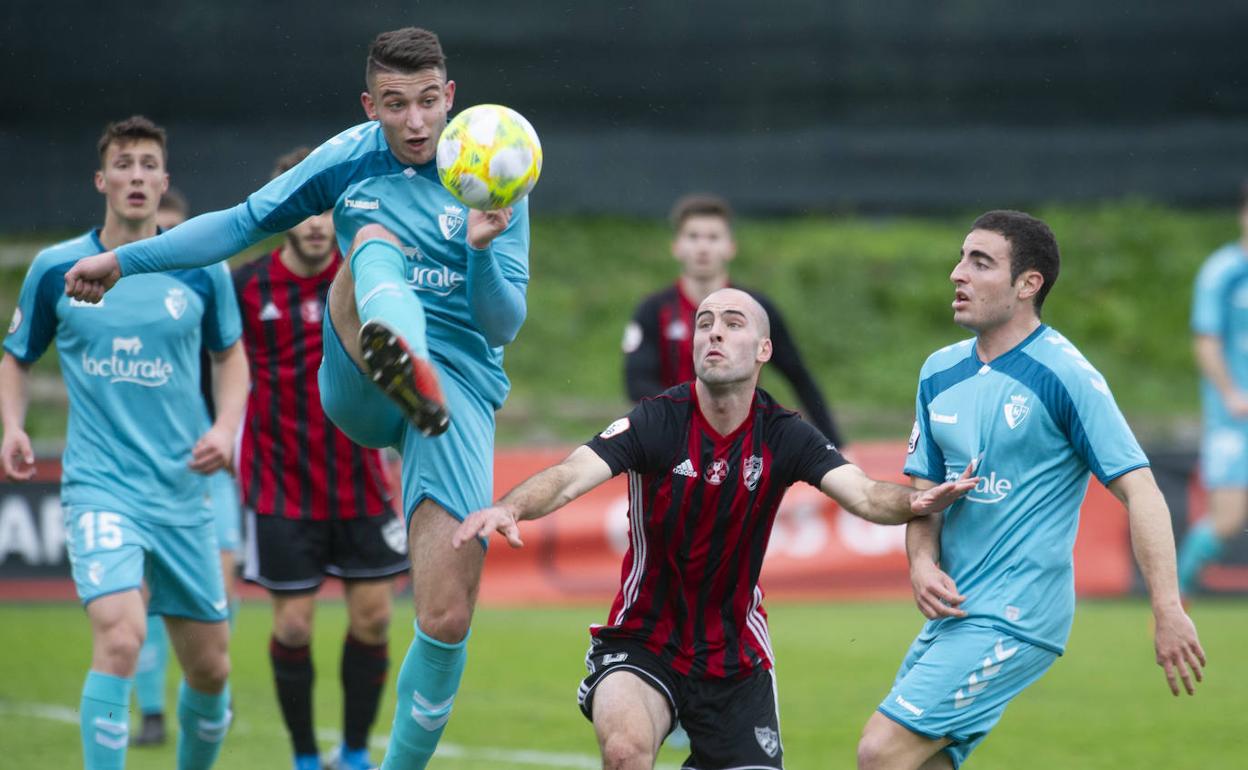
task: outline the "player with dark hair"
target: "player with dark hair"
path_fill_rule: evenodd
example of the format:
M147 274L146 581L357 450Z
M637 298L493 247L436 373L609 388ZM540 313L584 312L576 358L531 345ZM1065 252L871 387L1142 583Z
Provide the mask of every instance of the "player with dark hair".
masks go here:
M975 462L983 482L946 512L907 524L907 548L916 603L928 621L904 658L890 692L867 722L857 750L861 770L934 770L959 766L996 724L1010 701L1045 673L1064 649L1074 615L1073 545L1090 472L1127 506L1133 550L1152 599L1156 657L1175 696L1180 692L1179 679L1190 695L1206 661L1194 627L1179 601L1169 512L1142 452L1101 375L1065 337L1039 320L1043 302L1058 277L1060 258L1056 240L1046 223L1018 211L991 211L974 221L952 273L954 321L977 335L932 353L922 368L905 471L920 490L956 477L963 463Z
M343 260L335 246L332 211L311 216L292 228L279 248L235 270L234 276L253 384L241 443L239 473L245 500L248 540L245 578L268 589L273 602L273 627L269 649L279 704L293 745L295 770L320 769L313 720L313 663L310 646L317 592L326 574L343 579L349 620L339 667L343 696L343 739L333 763L344 770L368 768L368 734L376 715L389 664L388 643L394 576L409 569L403 524L390 504L380 452L353 443L324 416L316 374L323 358L323 315L329 288ZM310 154L310 148L299 148L278 158L274 179L293 168Z
M1196 279L1191 318L1195 355L1201 376L1202 416L1201 479L1207 491L1207 515L1187 531L1179 552L1178 569L1180 589L1186 595L1197 589L1203 568L1220 555L1226 542L1243 532L1248 518L1248 312L1244 311L1248 304L1248 183L1244 184L1239 212L1240 240L1224 245L1207 258Z
M449 718L466 659L467 639L485 554L484 547L451 550L448 537L463 517L489 503L492 493L494 414L508 395L502 347L514 339L526 315L529 233L527 200L499 211L466 210L439 182L434 156L455 92L437 36L425 29L405 28L380 34L369 49L362 105L369 120L330 139L300 163L231 209L200 215L155 238L81 261L65 275L65 292L80 300L97 301L120 276L217 262L268 236L288 230L307 218L333 208L339 249L348 256L331 284L325 317L324 356L319 372L320 395L326 415L352 440L367 447L399 447L403 460L403 492L417 621L415 636L397 676L399 703L383 768L422 768L428 762Z
M146 637L139 653L134 680L135 699L141 714L140 732L131 736L131 745L137 747L164 745L166 738L164 707L169 645L163 622L148 623ZM238 600L235 583L236 562L240 546L241 517L238 490L230 469L222 469L209 476L209 497L215 522L224 588L230 603L229 622L232 629ZM189 214L188 200L171 185L160 200L156 215L157 226L162 231L172 228L186 219ZM205 347L201 354L201 388L210 419L215 419L214 389L211 351Z
M694 376L691 348L694 310L708 294L731 285L728 266L738 251L732 228L733 213L727 201L717 196L698 194L681 197L674 205L670 217L674 235L670 250L681 266L681 274L675 284L644 299L636 309L623 337L626 391L632 401L656 395L677 384L690 381ZM813 424L839 447L844 440L832 418L824 396L805 365L782 315L771 300L751 289L745 288L764 308L770 319L774 353L772 364L789 381L805 413Z
M843 458L821 433L757 388L759 373L772 352L766 311L749 293L724 288L709 295L696 310L692 349L696 379L644 401L562 462L524 481L494 506L471 514L453 536L456 549L498 530L514 546L521 546L517 522L542 517L622 472L629 471L630 546L625 556L623 581L605 625L592 626L586 676L578 697L583 712L594 724L606 770L651 768L664 737L680 720L690 736L691 752L686 768L780 768L783 761L770 639L758 580L775 515L786 488L801 480L817 487L852 513L877 523L894 524L944 508L976 484L969 465L962 477L921 492L870 478Z
M130 690L149 615L162 616L185 675L178 698L178 769L207 768L214 762L229 724L227 598L224 588L206 477L229 465L249 386L234 295L225 266L128 277L102 303L90 304L63 296L64 275L79 258L155 236L157 205L168 184L164 130L138 116L108 126L99 144L101 165L94 182L107 201L103 227L40 252L26 276L0 362L0 384L4 429L2 461L9 478L30 479L34 459L24 425L30 365L55 341L69 396L69 423L63 459L62 496L73 576L92 628L93 654L79 706L86 768L121 768L125 760ZM203 346L214 352L217 413L212 421L200 397L200 353ZM151 595L146 605L141 590L145 580Z

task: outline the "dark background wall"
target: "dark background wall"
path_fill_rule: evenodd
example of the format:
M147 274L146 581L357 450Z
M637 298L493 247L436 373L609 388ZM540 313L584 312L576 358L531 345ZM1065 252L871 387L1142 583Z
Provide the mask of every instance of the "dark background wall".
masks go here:
M687 188L711 188L728 194L746 211L763 214L835 211L922 211L1136 195L1181 204L1226 203L1248 170L1248 4L1241 1L1099 3L1082 0L955 0L893 3L798 0L761 4L747 0L699 2L637 0L619 5L547 0L499 3L329 2L108 3L7 1L0 10L0 153L7 183L0 186L0 232L18 232L90 222L101 206L89 183L96 139L104 121L141 111L168 126L171 138L171 173L199 210L232 204L266 178L274 156L299 143L316 143L363 118L358 102L366 45L378 31L414 23L440 32L461 106L490 101L512 105L529 116L543 138L547 163L535 205L546 211L657 214Z

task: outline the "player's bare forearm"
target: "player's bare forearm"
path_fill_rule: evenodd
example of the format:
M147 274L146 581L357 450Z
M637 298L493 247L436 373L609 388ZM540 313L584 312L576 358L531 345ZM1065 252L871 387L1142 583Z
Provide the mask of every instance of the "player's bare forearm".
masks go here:
M511 511L517 520L530 520L540 518L554 511L610 478L610 469L602 459L588 447L582 445L560 463L541 472L523 482L504 496L497 504Z
M5 433L23 430L29 402L29 366L21 363L9 353L5 353L0 360L0 419Z
M1194 339L1194 354L1201 374L1213 384L1224 400L1229 400L1238 390L1234 383L1227 366L1221 339L1212 335L1197 334Z
M906 525L906 552L910 564L923 563L939 564L940 556L940 534L943 518L943 512L912 519ZM914 488L921 490L929 489L935 485L933 481L915 477Z
M216 419L214 426L233 436L237 433L245 413L250 385L249 366L241 340L224 350L213 354L213 368L214 402L216 409Z
M971 476L973 465L969 466L959 478L924 490L918 490L892 483L869 478L857 466L846 464L829 471L822 480L821 489L853 514L873 523L888 525L905 523L916 517L942 511L972 488L979 479Z
M1123 475L1110 483L1110 490L1127 506L1132 549L1149 592L1154 610L1180 606L1175 557L1175 544L1168 507L1149 468L1141 468Z

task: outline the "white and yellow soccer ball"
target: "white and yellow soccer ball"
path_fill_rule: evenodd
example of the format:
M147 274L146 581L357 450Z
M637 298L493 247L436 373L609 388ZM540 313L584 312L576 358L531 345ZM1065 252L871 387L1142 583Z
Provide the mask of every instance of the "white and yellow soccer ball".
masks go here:
M481 210L494 210L509 207L525 197L536 183L542 168L542 149L536 133L528 120L514 110L501 105L484 104L471 107L460 113L447 124L439 139L436 152L436 163L441 182L453 196L470 208Z

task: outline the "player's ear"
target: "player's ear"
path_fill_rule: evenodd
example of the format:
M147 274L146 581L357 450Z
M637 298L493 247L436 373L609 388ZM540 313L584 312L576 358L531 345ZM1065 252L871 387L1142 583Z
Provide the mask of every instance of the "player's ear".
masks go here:
M94 175L94 185L98 193L105 193L105 183L103 170L97 170Z
M456 83L452 80L448 80L444 90L445 108L448 113L453 107L454 97L456 89Z
M367 117L371 120L378 120L378 115L376 110L376 106L371 95L368 91L361 92L361 103Z
M1030 270L1024 272L1018 279L1016 283L1019 299L1025 300L1034 298L1043 285L1044 279L1039 271Z
M768 337L764 337L759 340L758 352L755 360L760 363L764 363L768 361L772 358L773 350L772 340Z

